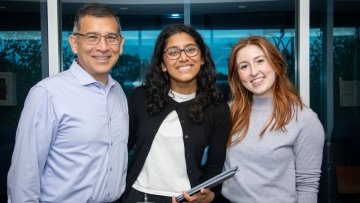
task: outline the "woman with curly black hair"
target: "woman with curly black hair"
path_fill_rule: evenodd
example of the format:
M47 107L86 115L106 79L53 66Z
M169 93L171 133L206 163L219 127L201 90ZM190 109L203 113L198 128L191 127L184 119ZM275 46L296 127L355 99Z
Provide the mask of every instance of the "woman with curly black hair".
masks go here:
M209 49L199 33L191 26L180 24L175 24L164 28L157 38L153 54L144 85L135 89L129 100L130 133L128 145L130 150L134 150L133 158L130 162L127 178L127 186L126 191L122 198L122 202L147 202L166 203L175 202L173 197L179 195L200 183L222 172L225 157L226 145L230 128L230 112L227 103L223 101L221 93L216 85L216 74L214 64ZM183 193L187 202L212 202L220 192L220 188L214 188L212 191L206 188L191 196Z

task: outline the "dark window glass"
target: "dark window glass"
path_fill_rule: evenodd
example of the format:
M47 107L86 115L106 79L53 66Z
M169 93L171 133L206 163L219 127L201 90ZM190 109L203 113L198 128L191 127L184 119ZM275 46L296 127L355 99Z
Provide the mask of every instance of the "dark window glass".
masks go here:
M48 66L44 67L46 72L43 71L43 55L45 51L43 40L46 40L46 29L42 29L42 25L47 23L46 8L46 2L38 0L28 1L6 1L2 0L0 3L0 17L1 21L0 26L0 113L0 152L1 156L0 173L0 202L7 202L6 186L7 180L7 173L10 166L11 157L15 140L16 129L26 96L31 87L41 80L43 76L48 73Z
M359 30L360 8L360 1L356 0L353 1L327 0L318 1L312 0L310 9L311 13L310 66L310 103L313 110L317 112L326 130L326 142L324 153L319 199L320 202L359 202L359 192L356 186L360 184L359 179L353 178L360 173L360 159L358 155L360 154L360 137L358 136L360 129L360 71L359 67L360 55L360 34Z
M227 64L232 45L238 41L241 37L245 37L251 34L255 34L264 36L270 39L283 53L286 57L289 66L288 74L295 83L295 1L290 0L285 2L281 2L257 1L224 3L220 1L215 3L208 3L204 2L196 3L174 4L170 3L156 4L149 3L143 4L132 4L131 1L113 5L107 5L118 11L122 26L123 34L126 39L124 47L124 51L117 64L111 72L112 76L122 84L127 95L132 90L134 86L141 84L144 78L148 64L152 54L156 37L164 26L177 22L190 24L197 28L204 38L211 50L218 74L218 84L223 90L227 99L229 97L229 93L227 81ZM66 39L72 29L72 19L75 11L79 4L71 3L62 3L63 35L63 69L67 69L71 63L73 56L70 48Z

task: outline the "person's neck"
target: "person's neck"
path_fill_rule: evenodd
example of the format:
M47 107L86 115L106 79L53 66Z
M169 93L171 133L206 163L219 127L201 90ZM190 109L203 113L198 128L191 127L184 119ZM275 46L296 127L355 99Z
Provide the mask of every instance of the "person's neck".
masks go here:
M75 60L79 66L89 74L97 81L103 84L104 85L106 85L108 81L108 74L97 75L93 74L92 74L86 70L87 69L83 67L78 59Z
M101 76L95 77L93 76L95 80L103 84L103 85L107 85L108 79L107 75L105 76Z

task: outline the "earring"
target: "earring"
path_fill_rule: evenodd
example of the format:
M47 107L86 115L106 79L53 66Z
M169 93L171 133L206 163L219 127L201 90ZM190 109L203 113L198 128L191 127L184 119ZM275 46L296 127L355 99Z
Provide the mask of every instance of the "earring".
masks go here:
M164 64L161 64L161 70L164 72L166 72L166 68Z

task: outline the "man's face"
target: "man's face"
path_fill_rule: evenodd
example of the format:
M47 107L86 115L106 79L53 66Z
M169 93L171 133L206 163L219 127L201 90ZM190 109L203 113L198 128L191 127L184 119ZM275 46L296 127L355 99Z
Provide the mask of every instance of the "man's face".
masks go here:
M116 63L119 57L123 50L124 39L120 38L118 43L112 44L108 43L105 37L100 37L99 42L95 43L89 43L88 36L119 36L118 30L119 30L117 22L114 17L98 17L87 15L82 18L80 22L80 30L78 30L77 35L73 35L69 36L69 42L73 51L77 55L80 66L87 72L96 80L105 84L107 83L108 74L111 69Z

